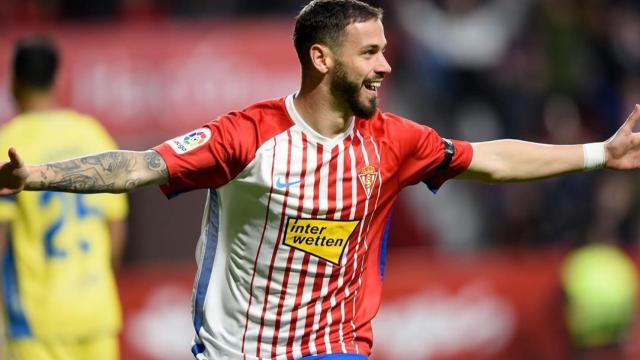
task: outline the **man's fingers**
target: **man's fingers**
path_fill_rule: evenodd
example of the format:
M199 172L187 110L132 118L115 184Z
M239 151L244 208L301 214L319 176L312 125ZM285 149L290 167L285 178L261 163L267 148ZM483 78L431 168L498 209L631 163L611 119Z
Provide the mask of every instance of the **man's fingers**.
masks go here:
M24 165L21 158L19 157L15 148L11 147L8 152L8 155L12 164L17 167L23 167Z
M636 104L633 111L629 116L625 122L623 126L625 128L632 132L637 122L640 117L640 105Z
M18 192L14 189L3 189L1 190L0 191L0 196L5 196L12 195Z

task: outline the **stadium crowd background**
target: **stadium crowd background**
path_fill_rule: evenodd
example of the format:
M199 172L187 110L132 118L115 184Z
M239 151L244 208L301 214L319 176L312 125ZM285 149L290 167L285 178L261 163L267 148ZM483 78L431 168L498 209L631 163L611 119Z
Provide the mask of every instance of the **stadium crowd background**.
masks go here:
M601 141L612 135L634 104L640 102L640 3L632 0L391 0L369 2L385 8L385 28L389 44L387 53L394 71L383 86L382 108L437 128L443 136L474 141L508 138L563 144ZM540 260L537 266L511 266L509 271L542 271L546 263L555 271L563 255L575 246L593 240L621 245L635 260L640 234L640 187L636 173L601 172L575 175L538 182L497 186L451 182L434 197L421 185L406 190L395 212L389 246L390 272L396 255L411 252L433 256L433 263L446 262L442 269L468 261L477 268L490 267L496 253L495 262ZM274 22L290 28L294 16L306 1L280 0L100 0L7 0L0 2L0 59L4 68L14 37L35 31L56 35L99 26L155 26L159 24L224 24L234 24ZM168 203L155 188L131 194L130 240L125 255L125 267L138 268L155 264L191 263L204 199L203 193L186 194ZM160 132L150 137L114 132L124 147L143 149L179 133ZM6 89L0 90L0 123L9 119L12 114ZM7 88L9 84L5 68L0 73L0 86ZM101 42L84 41L99 54ZM295 89L295 77L289 90L269 96L282 96ZM238 46L255 47L260 38ZM118 121L98 115L108 125ZM292 49L288 63L296 66ZM193 125L206 122L210 118L200 118ZM228 83L215 84L224 88Z

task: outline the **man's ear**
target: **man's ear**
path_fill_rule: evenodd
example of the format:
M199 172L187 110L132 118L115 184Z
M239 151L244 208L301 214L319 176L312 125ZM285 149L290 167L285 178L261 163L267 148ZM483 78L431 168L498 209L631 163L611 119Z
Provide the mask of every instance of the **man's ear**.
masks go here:
M311 63L316 69L319 73L326 74L334 65L334 55L330 48L327 46L319 44L314 44L309 48Z

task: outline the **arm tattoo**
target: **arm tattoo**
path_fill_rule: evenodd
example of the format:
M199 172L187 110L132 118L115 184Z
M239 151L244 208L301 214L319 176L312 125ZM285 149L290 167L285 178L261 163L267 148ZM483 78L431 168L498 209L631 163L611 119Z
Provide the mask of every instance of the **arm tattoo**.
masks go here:
M163 159L154 151L141 152L123 151L111 151L95 155L59 162L46 164L40 167L39 174L39 179L35 179L28 187L33 190L53 190L57 191L87 193L109 192L116 193L130 191L142 186L162 182L168 180L168 172Z
M153 151L147 151L144 156L144 158L146 161L149 169L157 173L164 178L168 178L168 171L165 163L161 156L157 152Z

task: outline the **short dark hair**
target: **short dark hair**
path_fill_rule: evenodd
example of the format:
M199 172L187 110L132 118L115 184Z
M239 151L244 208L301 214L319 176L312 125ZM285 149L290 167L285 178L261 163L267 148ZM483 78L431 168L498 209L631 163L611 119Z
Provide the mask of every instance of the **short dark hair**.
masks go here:
M57 47L49 38L42 36L33 36L18 40L15 45L12 64L13 76L17 84L24 87L40 89L47 89L51 88L54 82L59 62Z
M313 0L302 9L296 18L295 28L293 34L294 45L299 59L302 65L306 65L309 61L309 50L312 45L317 43L326 45L334 49L339 44L344 32L345 28L349 25L356 22L364 22L374 19L382 19L383 12L382 9L374 7L358 0Z

